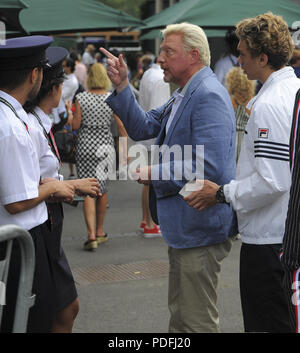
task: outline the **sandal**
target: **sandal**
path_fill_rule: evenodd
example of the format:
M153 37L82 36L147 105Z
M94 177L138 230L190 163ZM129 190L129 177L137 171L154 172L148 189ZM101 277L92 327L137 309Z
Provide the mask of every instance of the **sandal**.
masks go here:
M108 239L108 234L106 233L105 232L104 236L96 236L97 244L100 244L106 242Z
M97 249L98 245L98 244L97 240L93 240L95 239L91 240L87 240L84 244L84 250L90 251L94 251L93 250Z

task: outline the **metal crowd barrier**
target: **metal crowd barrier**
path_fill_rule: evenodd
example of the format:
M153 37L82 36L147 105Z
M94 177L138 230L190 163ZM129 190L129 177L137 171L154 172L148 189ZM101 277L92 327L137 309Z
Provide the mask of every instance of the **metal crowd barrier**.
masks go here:
M14 225L7 225L3 226L0 226L0 243L7 241L7 246L4 260L0 260L0 325L2 317L3 309L5 302L5 291L10 261L11 257L12 245L14 239L17 239L20 245L21 253L21 265L19 283L15 312L13 328L14 333L26 333L29 310L31 306L33 306L35 299L35 295L32 295L32 287L35 264L35 251L32 239L29 233L21 227Z

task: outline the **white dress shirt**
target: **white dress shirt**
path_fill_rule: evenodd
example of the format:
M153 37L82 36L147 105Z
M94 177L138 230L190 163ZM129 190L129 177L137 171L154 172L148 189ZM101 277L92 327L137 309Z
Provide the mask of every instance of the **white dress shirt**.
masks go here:
M53 153L46 137L43 131L42 127L35 116L32 113L28 114L30 121L30 126L33 129L34 133L32 137L34 143L38 154L40 170L41 179L48 177L57 178L55 179L62 180L62 176L58 173L60 166L58 159ZM48 134L52 126L52 122L48 115L44 112L38 107L35 107L35 112L39 117L44 128L46 133Z
M38 197L38 190L40 179L39 161L37 152L31 137L30 124L28 116L20 104L16 99L0 90L0 96L11 104L16 111L19 118L17 118L13 111L3 103L0 102L0 225L13 224L17 225L27 230L29 230L45 222L48 217L45 203L43 202L29 210L12 215L7 212L4 206L8 204ZM28 127L28 133L24 124L24 122Z

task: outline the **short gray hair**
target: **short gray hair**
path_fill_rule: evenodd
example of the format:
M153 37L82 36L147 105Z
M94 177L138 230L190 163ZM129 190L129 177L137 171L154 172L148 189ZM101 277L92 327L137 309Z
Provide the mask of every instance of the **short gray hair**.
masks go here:
M210 60L211 60L209 44L205 33L202 28L196 25L189 23L184 22L179 24L172 24L168 25L165 29L161 31L164 38L171 34L181 34L182 36L185 50L198 49L200 54L200 60L202 64L206 66L210 66Z

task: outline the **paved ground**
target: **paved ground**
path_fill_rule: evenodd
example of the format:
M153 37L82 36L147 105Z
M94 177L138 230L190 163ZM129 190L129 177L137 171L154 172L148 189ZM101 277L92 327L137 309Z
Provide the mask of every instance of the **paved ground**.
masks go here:
M169 315L167 305L167 280L168 272L167 247L163 239L144 239L138 229L141 216L140 201L141 185L131 181L111 181L109 185L108 198L110 206L107 210L105 222L105 230L109 235L108 242L101 244L95 252L87 252L82 250L83 243L86 239L86 232L81 203L75 208L68 205L64 205L65 219L63 235L63 245L76 280L80 303L80 311L75 323L74 332L107 333L167 333ZM219 300L220 324L223 332L243 332L238 283L239 251L241 243L238 239L234 244L230 254L223 264L219 288ZM68 176L68 169L64 165L63 174Z

